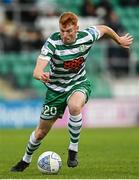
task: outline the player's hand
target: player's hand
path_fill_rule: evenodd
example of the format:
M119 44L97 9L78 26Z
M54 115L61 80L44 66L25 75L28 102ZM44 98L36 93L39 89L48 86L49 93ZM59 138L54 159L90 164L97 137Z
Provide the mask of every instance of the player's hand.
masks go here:
M128 33L123 36L119 37L119 45L124 48L129 48L130 46L133 42L133 37Z
M41 75L40 80L45 83L51 82L50 81L50 73L49 72L45 72Z

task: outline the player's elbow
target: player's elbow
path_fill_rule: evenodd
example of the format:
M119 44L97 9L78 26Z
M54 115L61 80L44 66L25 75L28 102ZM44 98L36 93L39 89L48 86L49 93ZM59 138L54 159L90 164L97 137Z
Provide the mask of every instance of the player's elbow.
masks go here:
M101 33L104 35L109 33L110 29L111 28L105 25L101 25L100 28Z

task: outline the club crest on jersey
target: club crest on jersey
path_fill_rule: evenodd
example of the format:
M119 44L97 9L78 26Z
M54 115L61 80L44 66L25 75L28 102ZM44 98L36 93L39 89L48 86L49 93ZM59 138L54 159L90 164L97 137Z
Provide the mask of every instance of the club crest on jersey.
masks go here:
M80 52L84 52L87 48L85 45L81 45L79 48Z

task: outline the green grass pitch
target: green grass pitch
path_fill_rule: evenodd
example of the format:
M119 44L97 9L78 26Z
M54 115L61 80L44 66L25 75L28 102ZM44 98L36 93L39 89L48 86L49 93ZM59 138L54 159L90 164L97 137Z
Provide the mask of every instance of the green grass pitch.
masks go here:
M135 128L107 128L82 129L80 141L79 154L78 156L79 160L79 166L76 168L68 168L66 164L67 156L67 149L69 140L68 137L68 131L65 129L52 129L48 136L44 139L39 149L35 153L31 164L28 169L21 173L16 173L10 172L11 165L12 167L16 162L20 160L24 152L26 145L29 136L33 129L22 129L18 130L14 129L1 129L0 132L0 179L64 179L139 179L139 128L137 127ZM56 175L45 175L40 173L37 168L36 163L38 158L40 154L47 150L51 150L57 152L61 156L63 165L61 171Z

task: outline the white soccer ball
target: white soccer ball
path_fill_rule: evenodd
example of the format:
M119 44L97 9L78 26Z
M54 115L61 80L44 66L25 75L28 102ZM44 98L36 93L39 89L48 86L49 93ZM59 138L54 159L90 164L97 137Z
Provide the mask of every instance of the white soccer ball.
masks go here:
M61 157L56 153L51 151L47 151L43 153L39 156L37 164L39 171L46 174L57 174L62 166L62 162Z

